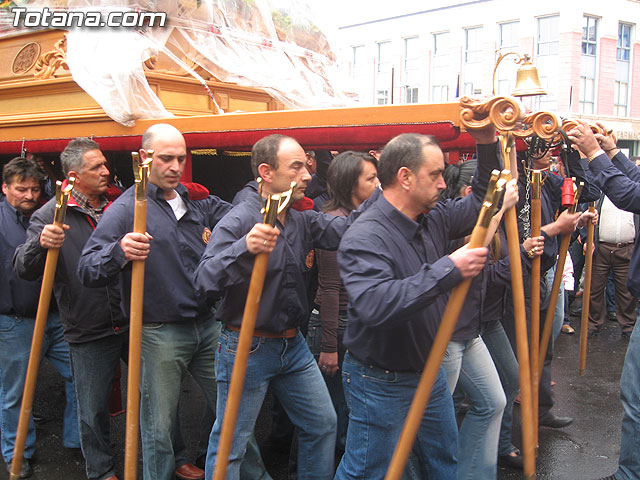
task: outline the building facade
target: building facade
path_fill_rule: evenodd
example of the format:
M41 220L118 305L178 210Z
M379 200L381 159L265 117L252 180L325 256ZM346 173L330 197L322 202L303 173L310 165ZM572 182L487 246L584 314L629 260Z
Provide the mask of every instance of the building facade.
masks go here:
M614 130L622 147L631 155L640 154L640 0L582 1L556 1L516 2L505 0L477 0L473 1L431 1L411 11L402 10L387 2L387 17L363 10L362 21L349 20L338 28L341 56L363 104L367 105L450 102L463 95L476 97L491 96L494 67L500 53L514 52L531 56L547 94L524 101L534 110L552 111L563 117L580 118L590 122L600 121ZM515 85L517 56L509 55L500 63L496 73L495 90L496 95L509 95Z

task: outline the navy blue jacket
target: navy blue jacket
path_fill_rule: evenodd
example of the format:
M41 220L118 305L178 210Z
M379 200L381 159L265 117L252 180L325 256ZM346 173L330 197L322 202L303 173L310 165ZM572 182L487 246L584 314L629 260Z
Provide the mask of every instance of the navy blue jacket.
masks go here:
M9 315L16 315L28 317L35 317L39 298L41 281L26 281L19 278L12 268L12 258L16 247L24 242L26 238L26 233L29 223L29 219L25 217L19 212L6 199L0 203L0 314Z
M244 185L235 195L232 201L232 203L234 206L239 204L248 198L254 197L258 199L258 184L256 180L251 180Z
M336 250L343 234L350 222L348 218L322 214L311 210L299 211L288 209L285 225L277 221L277 228L281 231L274 250L269 256L267 271L255 328L272 332L279 332L302 325L308 318L310 312L307 289L313 263L314 248ZM199 294L208 296L211 301L224 295L224 300L217 310L216 318L227 324L240 326L243 314L255 256L248 251L246 244L246 235L256 223L264 222L258 195L247 199L235 207L216 227L196 272L195 281Z
M54 291L64 329L65 340L70 343L83 343L114 335L126 333L128 329L128 322L121 310L119 278L115 279L107 285L99 288L87 288L82 285L77 275L78 260L85 244L95 228L94 221L70 196L64 222L71 227L65 234L65 241L60 251L54 282ZM55 207L54 197L32 215L25 243L18 247L14 255L14 268L22 278L33 280L41 276L44 270L47 250L40 246L40 235L45 225L53 222Z
M196 295L193 274L208 241L211 230L232 206L214 195L202 200L190 200L186 188L181 184L175 189L186 204L187 211L178 222L171 207L164 198L164 192L150 182L147 193L147 231L152 237L150 252L145 265L144 304L144 322L170 323L193 319L206 313L208 309L205 299ZM126 191L109 207L86 244L78 265L78 273L83 285L90 287L103 286L122 274L122 308L129 317L131 271L130 262L126 261L119 242L125 234L133 230L134 204L134 186Z
M589 167L593 175L595 184L607 195L614 205L621 209L640 215L640 169L623 154L619 152L611 161L606 154L602 154L591 161ZM631 294L635 297L640 297L640 243L636 239L634 250L630 262L629 274L627 280L627 286Z
M461 275L447 255L450 240L462 237L470 233L476 222L491 171L499 168L496 144L478 146L478 169L474 175L472 193L466 197L440 202L425 216L420 216L417 222L407 217L390 204L382 194L345 234L338 252L338 260L342 278L349 298L348 323L344 339L345 346L361 361L394 371L419 371L423 369L448 299L448 293L463 280Z

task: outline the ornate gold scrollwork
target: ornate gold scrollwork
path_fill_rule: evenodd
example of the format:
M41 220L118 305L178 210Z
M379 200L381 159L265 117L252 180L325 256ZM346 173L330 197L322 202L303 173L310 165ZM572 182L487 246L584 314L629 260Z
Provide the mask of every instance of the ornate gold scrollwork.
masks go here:
M603 125L599 123L594 124L588 124L594 134L601 134L607 136L611 136L617 144L617 138L612 129L608 129ZM565 133L567 133L578 125L578 123L576 120L568 119L564 119L560 128ZM560 140L557 136L555 140Z
M556 133L560 127L560 122L554 114L549 112L542 111L532 113L524 117L521 124L528 127L526 129L513 131L514 136L521 138L529 137L534 134L545 140L552 140L556 135Z
M60 67L61 67L68 71L69 68L66 62L66 42L67 38L66 33L62 39L55 43L54 50L48 52L41 55L36 64L34 72L34 76L43 79L51 78Z
M467 129L476 129L483 128L490 124L494 125L499 132L511 132L515 137L524 138L535 134L546 140L553 139L560 126L560 122L554 114L547 112L535 112L527 115L523 114L524 108L519 101L511 97L494 97L484 100L478 100L463 96L460 100L461 111L460 116L461 124Z
M467 97L462 97L459 102L462 109L460 115L461 124L468 129L480 129L492 124L500 131L512 131L522 119L524 109L519 101L513 98L505 97L495 97L485 100L478 100Z

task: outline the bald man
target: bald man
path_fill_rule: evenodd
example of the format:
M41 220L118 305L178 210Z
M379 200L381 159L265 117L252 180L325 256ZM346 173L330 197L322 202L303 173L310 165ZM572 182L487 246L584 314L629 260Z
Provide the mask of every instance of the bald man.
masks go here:
M174 474L181 479L195 479L204 477L204 472L187 463L172 435L176 427L180 385L185 372L189 371L201 388L212 410L216 408L216 383L213 366L220 325L213 318L211 310L203 299L196 295L193 274L208 241L211 230L232 206L214 196L196 200L190 198L187 189L179 182L185 167L187 153L185 141L178 129L166 124L156 124L143 133L141 159L147 159L146 149L154 150L147 193L147 235L133 233L134 201L135 192L133 186L110 206L85 246L79 265L79 275L84 285L93 287L104 285L121 274L123 293L122 308L129 315L131 284L131 261L146 260L144 290L141 385L141 429L144 480L173 480Z

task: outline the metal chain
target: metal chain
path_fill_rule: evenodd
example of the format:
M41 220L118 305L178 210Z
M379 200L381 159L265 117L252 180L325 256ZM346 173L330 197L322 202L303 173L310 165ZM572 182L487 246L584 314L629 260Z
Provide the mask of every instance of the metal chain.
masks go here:
M521 238L521 242L530 236L530 213L531 209L530 204L530 183L527 179L525 190L525 201L523 207L518 214L518 216L523 226L523 237Z

